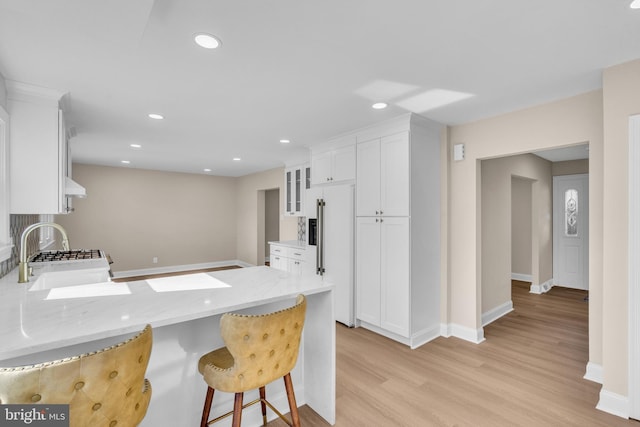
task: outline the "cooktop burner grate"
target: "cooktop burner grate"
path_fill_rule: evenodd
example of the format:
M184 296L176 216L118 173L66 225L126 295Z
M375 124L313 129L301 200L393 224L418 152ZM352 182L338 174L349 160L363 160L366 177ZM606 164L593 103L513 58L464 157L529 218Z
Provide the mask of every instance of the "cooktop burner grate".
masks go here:
M93 249L77 249L79 250L59 251L47 251L36 254L29 262L48 262L59 261L82 260L103 258L104 256L101 250Z

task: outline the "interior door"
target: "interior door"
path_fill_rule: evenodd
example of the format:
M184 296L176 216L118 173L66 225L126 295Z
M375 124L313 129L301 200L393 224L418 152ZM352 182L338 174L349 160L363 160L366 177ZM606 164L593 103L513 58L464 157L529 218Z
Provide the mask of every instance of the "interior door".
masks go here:
M587 290L588 284L588 174L583 174L575 175L559 176L553 177L554 199L553 205L554 217L554 253L553 258L554 284L564 287Z

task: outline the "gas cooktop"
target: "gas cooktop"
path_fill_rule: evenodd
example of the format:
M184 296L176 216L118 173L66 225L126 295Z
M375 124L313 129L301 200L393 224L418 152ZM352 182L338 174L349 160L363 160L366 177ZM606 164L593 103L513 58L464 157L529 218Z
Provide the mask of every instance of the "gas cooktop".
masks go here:
M64 261L85 260L103 258L105 257L104 253L100 250L94 249L75 249L77 250L59 251L46 251L40 252L31 258L30 262L49 262Z

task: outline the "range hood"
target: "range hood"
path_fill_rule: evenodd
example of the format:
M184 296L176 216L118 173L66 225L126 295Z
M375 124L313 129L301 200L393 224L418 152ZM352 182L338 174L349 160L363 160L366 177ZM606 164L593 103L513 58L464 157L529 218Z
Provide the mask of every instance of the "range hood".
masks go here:
M68 197L76 197L83 198L87 197L85 188L79 184L68 177L65 177L65 195Z

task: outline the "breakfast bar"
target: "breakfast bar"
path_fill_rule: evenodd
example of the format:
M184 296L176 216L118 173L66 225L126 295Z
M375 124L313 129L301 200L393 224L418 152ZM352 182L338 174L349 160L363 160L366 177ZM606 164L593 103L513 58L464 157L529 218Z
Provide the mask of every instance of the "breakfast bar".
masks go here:
M141 425L198 425L207 386L199 375L197 366L200 355L224 345L219 334L219 318L226 312L261 314L281 309L293 304L297 294L304 294L307 298L307 312L298 362L291 374L299 406L306 404L333 425L335 421L335 319L333 308L333 288L314 276L297 276L272 268L260 266L121 283L112 282L55 288L31 290L32 283L17 284L17 273L13 272L0 279L0 366L16 366L41 362L98 350L126 339L150 324L153 329L153 347L147 373L153 392L147 414ZM267 394L278 409L286 414L288 407L283 384L277 381L267 387ZM212 414L225 412L232 407L232 396L221 393L215 398ZM243 413L243 425L260 425L261 421L259 406ZM228 426L229 419L219 424ZM246 400L254 398L249 392Z

